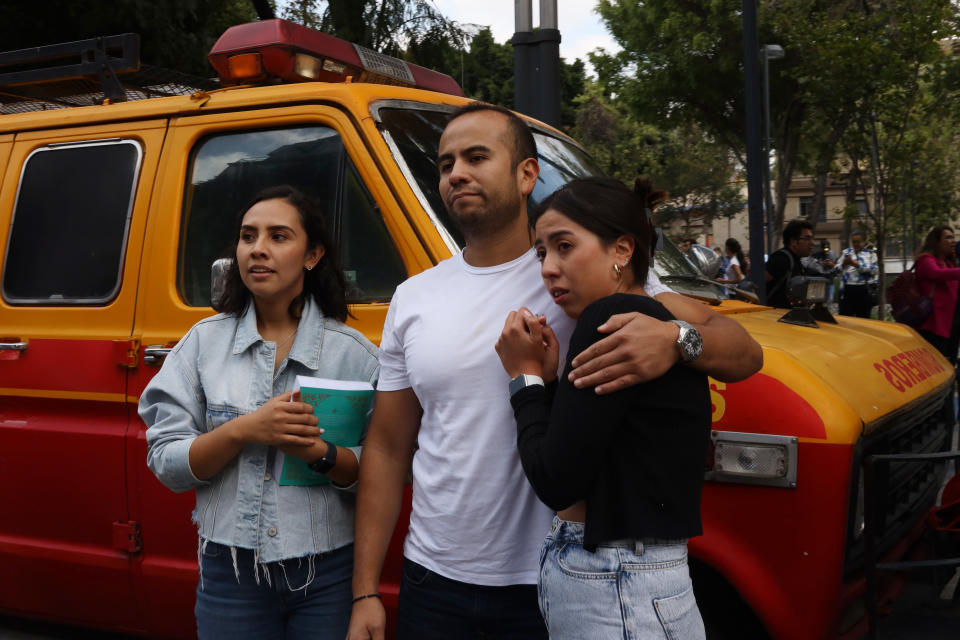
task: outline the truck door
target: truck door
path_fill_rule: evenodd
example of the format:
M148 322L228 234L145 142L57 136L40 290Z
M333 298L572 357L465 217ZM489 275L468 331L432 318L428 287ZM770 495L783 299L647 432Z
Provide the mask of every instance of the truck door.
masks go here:
M164 353L197 321L214 313L211 307L211 266L217 259L234 254L239 213L255 193L268 186L292 184L318 200L338 241L346 277L353 325L378 343L388 304L397 283L431 264L384 183L348 117L335 107L304 106L186 117L172 121L163 156L149 224L135 331L144 350L130 393L137 396L163 363ZM145 426L137 421L139 430L135 451L129 457L136 495L134 517L142 526L144 549L138 571L144 597L153 616L148 625L154 633L173 634L193 628L194 589L198 579L196 567L197 535L189 516L194 503L193 492L178 495L163 487L146 467Z
M0 194L0 247L4 248L0 296L0 576L0 607L28 615L137 628L138 614L131 583L130 558L138 551L137 530L128 510L125 439L129 423L127 377L138 352L131 340L141 248L150 192L165 127L163 120L25 133L0 141L0 169L6 162Z

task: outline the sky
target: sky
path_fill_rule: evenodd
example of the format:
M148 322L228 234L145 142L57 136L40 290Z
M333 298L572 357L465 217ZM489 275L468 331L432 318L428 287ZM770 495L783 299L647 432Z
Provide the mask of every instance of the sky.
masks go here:
M595 0L557 0L557 11L558 27L561 33L560 55L569 62L579 57L587 64L588 72L592 70L589 65L586 54L599 46L612 53L621 49L606 30L598 14L593 11ZM496 41L502 43L510 39L515 32L513 0L433 0L444 16L459 22L490 27ZM533 0L533 27L539 26L539 1Z

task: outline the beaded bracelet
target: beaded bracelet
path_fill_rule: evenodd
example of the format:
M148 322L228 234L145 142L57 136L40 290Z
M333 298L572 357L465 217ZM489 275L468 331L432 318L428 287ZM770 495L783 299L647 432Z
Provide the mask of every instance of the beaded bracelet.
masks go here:
M355 603L361 600L368 598L373 598L382 599L381 594L377 593L371 593L363 595L353 598L352 603Z

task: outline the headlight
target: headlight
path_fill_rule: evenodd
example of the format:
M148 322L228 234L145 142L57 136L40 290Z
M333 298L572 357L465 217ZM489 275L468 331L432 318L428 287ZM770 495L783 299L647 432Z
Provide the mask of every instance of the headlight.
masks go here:
M705 479L720 482L733 482L791 488L796 488L797 464L797 437L722 431L713 431L711 435L713 456L712 465L705 474Z

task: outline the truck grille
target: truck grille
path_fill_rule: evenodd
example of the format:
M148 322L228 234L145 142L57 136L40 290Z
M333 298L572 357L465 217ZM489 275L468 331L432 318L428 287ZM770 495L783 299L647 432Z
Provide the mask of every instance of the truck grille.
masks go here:
M949 451L952 423L947 416L952 414L952 385L895 414L881 419L880 424L871 425L869 435L862 438L856 449L853 468L845 572L849 574L862 569L864 553L862 529L863 501L862 463L867 456L878 454L917 454ZM868 498L875 501L878 516L876 524L876 556L881 557L901 540L934 503L944 477L945 462L894 462L877 464L874 471L875 484Z

